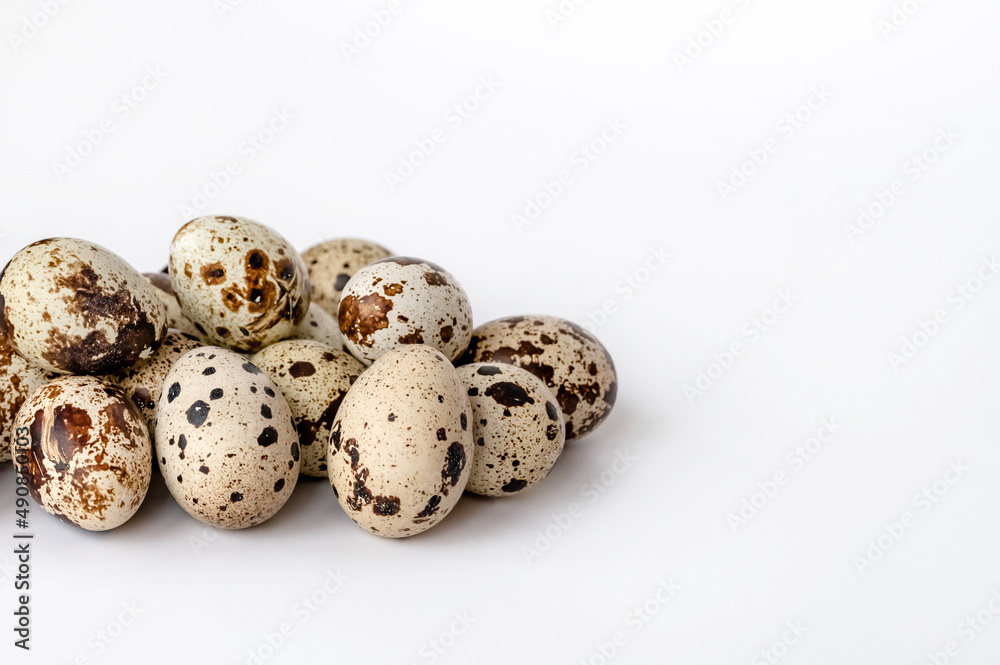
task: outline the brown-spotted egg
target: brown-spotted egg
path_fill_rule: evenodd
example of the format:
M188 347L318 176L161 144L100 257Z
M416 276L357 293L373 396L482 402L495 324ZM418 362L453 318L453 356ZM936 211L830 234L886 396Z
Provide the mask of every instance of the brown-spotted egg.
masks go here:
M208 342L238 351L252 352L295 334L307 311L310 302L308 274L300 256L288 241L271 228L247 218L223 216L204 216L188 222L176 234L171 245L169 269L173 289L185 315L191 320L200 335Z
M475 362L491 362L517 365L541 379L557 399L565 417L567 441L578 438L592 431L610 414L617 395L617 376L612 358L605 348L593 335L574 323L552 316L528 315L502 318L481 325L474 330L468 349L456 364L460 365Z
M87 530L102 531L118 527L131 518L139 508L148 491L151 473L151 446L144 420L119 387L89 376L64 376L43 385L25 401L15 420L15 432L23 427L30 441L30 452L27 456L27 487L34 500L48 512Z
M472 333L472 311L467 295L455 278L442 268L425 260L408 257L391 257L374 262L356 272L344 289L339 309L339 325L349 351L365 364L369 364L386 352L401 345L412 344L426 344L439 350L450 360L457 358L465 349Z
M15 439L12 428L14 419L25 399L45 382L59 376L29 362L14 351L4 333L0 330L0 463L11 460L12 455L11 451Z
M165 308L148 282L122 258L99 245L73 238L51 238L33 243L17 252L0 275L0 329L4 329L12 346L25 358L45 369L63 374L107 374L148 359L160 344L167 330Z

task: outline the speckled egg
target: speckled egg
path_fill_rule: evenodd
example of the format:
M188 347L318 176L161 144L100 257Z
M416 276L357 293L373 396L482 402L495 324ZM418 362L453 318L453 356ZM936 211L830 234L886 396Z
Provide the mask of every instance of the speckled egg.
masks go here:
M451 363L442 353L426 345L406 345L387 352L359 377L341 404L332 432L328 457L330 481L341 505L351 518L369 532L388 537L405 537L421 533L441 521L455 506L467 484L473 453L470 404L465 389Z
M31 363L15 352L4 333L0 330L0 463L10 461L11 451L14 439L12 426L15 416L26 398L44 383L58 376Z
M343 336L340 331L338 321L323 309L314 303L311 303L306 316L292 339L314 340L336 349L346 351Z
M557 399L565 417L567 442L590 432L608 417L615 402L617 390L617 375L611 356L597 339L578 325L557 317L537 315L503 317L475 328L467 351L456 364L475 362L494 362L518 365L541 379Z
M167 329L175 329L197 337L199 333L192 322L184 315L173 289L169 276L164 273L143 273L143 277L150 283L156 294L164 305L166 312Z
M151 439L155 439L156 408L165 379L173 365L180 357L190 350L201 347L202 343L194 336L175 330L170 330L159 348L150 359L142 364L115 374L107 375L102 378L121 387L127 396L136 407L145 420Z
M433 263L410 257L393 257L377 261L359 270L346 285L339 307L339 324L348 350L365 364L369 364L386 352L401 345L412 344L426 344L439 350L450 360L454 360L465 350L472 332L472 310L464 290L451 274Z
M167 330L165 308L148 282L122 258L99 245L73 238L52 238L36 242L20 250L10 261L0 276L0 329L5 329L11 344L22 356L45 369L63 374L106 374L148 359L160 344Z
M272 517L287 501L298 479L300 454L297 434L289 406L268 376L240 355L218 347L202 347L188 352L175 362L167 376L157 405L155 447L161 473L171 494L184 510L201 522L221 528L238 529L257 525Z
M301 254L310 276L312 301L334 317L338 315L339 305L343 289L351 277L360 269L377 260L391 256L392 252L377 244L364 240L352 238L339 238L326 241L309 248Z
M562 413L545 384L531 373L514 365L499 363L472 363L456 369L467 390L473 413L472 426L475 449L467 491L488 496L507 496L521 492L545 478L556 462L565 444L565 426Z
M169 268L173 289L185 315L191 320L200 335L209 342L234 350L254 352L267 345L294 335L308 310L310 285L307 272L300 256L288 241L271 228L249 219L238 217L204 216L188 222L176 234L171 245Z
M139 508L149 488L151 473L151 445L143 419L119 387L89 376L64 376L43 385L25 401L15 420L15 430L25 432L30 440L30 451L24 464L29 492L36 502L48 512L82 528L93 531L104 531L118 527L130 519Z
M265 372L277 386L289 404L298 434L301 454L300 474L316 477L327 477L327 451L331 429L342 401L353 383L365 368L360 362L345 352L312 340L286 340L264 348L251 358L251 362Z

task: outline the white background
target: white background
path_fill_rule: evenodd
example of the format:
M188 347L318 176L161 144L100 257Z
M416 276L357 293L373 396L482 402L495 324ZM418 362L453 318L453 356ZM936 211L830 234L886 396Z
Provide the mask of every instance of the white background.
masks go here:
M0 7L0 261L36 238L82 236L120 253L142 271L159 271L188 207L230 160L241 170L196 211L249 216L274 227L302 249L331 236L362 236L442 265L462 280L480 323L506 314L549 313L592 325L618 362L618 406L598 432L569 446L548 480L528 493L499 501L467 496L440 526L411 540L387 541L361 531L341 512L326 482L302 482L283 511L263 526L240 532L207 531L175 505L159 481L133 521L109 534L86 533L33 509L32 651L14 649L12 546L0 549L4 663L246 663L254 651L268 663L764 663L763 648L788 663L923 663L954 640L950 664L995 664L1000 656L1000 616L968 640L961 622L985 608L1000 585L998 399L1000 280L983 261L1000 253L998 218L999 5L988 0L901 3L893 25L894 0L661 2L653 0L586 0L562 21L551 17L559 2L406 1L358 54L343 50L388 2L245 2L222 15L210 2L68 2L47 19L40 2L9 0ZM439 127L445 140L395 189L385 177ZM573 182L520 230L512 219L565 169ZM0 536L14 543L13 470L0 469ZM816 433L824 417L843 427L805 464L786 458ZM846 229L897 180L900 193L864 231ZM592 163L579 157L610 119L625 127ZM259 152L245 141L267 127L276 109L293 117ZM746 498L761 507L736 530L727 518ZM920 349L894 368L890 356L915 337ZM765 503L757 493L778 471L787 479ZM106 118L113 130L94 147L82 144ZM939 310L948 318L931 337L919 327ZM781 289L795 301L784 313L767 312ZM953 461L968 468L954 485L940 481ZM62 178L55 171L77 150L89 153ZM322 591L324 578L338 571L346 580L334 594ZM665 604L655 599L661 580L681 587ZM914 517L897 541L886 533L906 512ZM478 108L456 123L448 110L464 101ZM691 393L701 370L715 377L700 396ZM136 605L138 619L118 626L123 603ZM473 622L462 634L449 634L458 612ZM766 144L773 149L761 166L746 161ZM713 366L735 341L743 354ZM649 259L656 250L671 255L665 266ZM718 183L740 183L725 196ZM936 500L914 499L927 487ZM794 639L788 622L807 631Z

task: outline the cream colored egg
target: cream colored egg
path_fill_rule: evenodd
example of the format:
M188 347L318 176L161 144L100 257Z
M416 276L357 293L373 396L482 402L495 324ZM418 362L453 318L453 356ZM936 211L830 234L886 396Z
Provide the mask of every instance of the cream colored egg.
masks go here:
M265 372L277 386L289 404L298 434L301 454L300 474L327 478L327 452L331 429L342 401L353 383L366 368L348 353L319 342L308 340L286 340L264 348L251 358L251 362Z
M25 473L30 494L38 504L48 512L87 530L104 531L118 527L130 519L139 508L148 491L151 473L151 445L142 417L118 387L90 376L61 377L43 385L25 401L15 420L15 434L26 437L30 452L23 457L15 447L15 465Z
M457 371L467 390L473 412L472 423L475 451L467 491L488 496L507 496L521 492L545 478L556 463L565 443L565 426L562 413L553 396L543 382L528 371L513 365L498 363L475 363L458 367Z
M466 392L453 366L442 353L426 345L406 345L387 352L357 379L342 403L332 433L328 458L330 481L341 505L352 519L369 532L388 537L407 537L423 532L440 522L455 506L468 482L473 452L470 405Z
M218 347L202 347L188 352L175 362L166 378L156 411L156 452L161 472L170 493L182 508L201 522L223 528L238 529L257 525L272 517L287 501L298 479L300 454L297 434L287 402L267 375L240 355Z
M143 276L150 284L165 307L167 324L168 329L175 329L193 336L197 337L199 334L193 323L184 315L173 289L169 276L164 273L143 273Z
M222 216L205 216L188 222L176 234L171 245L169 268L173 289L184 313L206 341L237 351L254 352L267 345L294 335L305 316L310 302L308 274L300 256L291 244L271 228L247 218Z
M129 367L149 358L160 344L167 330L165 309L152 286L122 258L99 245L73 238L51 238L36 242L20 250L0 274L0 329L4 329L12 346L29 361L50 371L66 374L105 374Z
M315 303L311 303L306 316L292 339L314 340L336 349L346 351L345 344L336 319Z
M451 274L433 263L410 257L391 257L373 263L357 272L345 287L339 309L339 323L348 351L367 365L388 351L405 344L426 344L439 350L450 360L454 360L465 350L472 333L472 310L464 290Z

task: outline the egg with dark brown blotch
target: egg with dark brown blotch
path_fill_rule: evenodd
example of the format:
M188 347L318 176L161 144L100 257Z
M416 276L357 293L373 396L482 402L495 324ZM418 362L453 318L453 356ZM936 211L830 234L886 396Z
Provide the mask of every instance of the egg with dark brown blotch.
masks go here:
M112 375L106 375L102 378L119 386L136 407L145 420L151 439L155 439L156 408L163 385L167 375L175 362L188 351L203 346L202 342L195 337L177 330L170 330L159 348L149 360L137 366Z
M374 242L353 238L338 238L322 242L302 252L302 256L310 276L312 301L332 316L337 317L343 289L351 277L360 269L377 260L391 256L392 252Z
M320 342L335 349L346 351L343 337L336 319L315 303L311 303L309 307L305 318L300 325L292 339L312 340Z
M130 519L139 508L148 491L151 473L151 446L144 420L119 387L89 376L64 376L42 385L23 403L13 426L28 438L30 449L23 466L15 448L15 458L20 469L24 469L30 495L45 511L90 531L104 531L118 527Z
M176 234L171 245L169 263L171 283L184 314L207 342L234 350L252 353L268 345L294 335L305 317L310 303L310 285L306 269L299 254L287 240L270 227L246 218L225 216L204 216L188 222Z
M472 409L472 426L475 449L467 491L486 496L508 496L524 491L546 477L557 461L565 442L565 426L562 412L551 393L542 381L528 371L516 366L502 363L474 363L458 367L457 372L466 387Z
M612 357L598 339L576 324L557 317L538 315L504 317L478 326L473 332L469 347L456 364L461 365L473 362L490 362L512 364L527 370L542 380L556 398L565 417L567 441L579 438L592 431L608 417L615 403L617 391L617 376Z
M137 364L149 358L160 344L167 330L165 309L152 286L125 260L99 245L73 238L51 238L33 243L17 252L0 275L0 328L5 331L12 346L25 358L44 369L62 374L104 374Z
M299 437L300 449L300 474L315 477L327 478L327 450L332 426L341 403L353 383L365 368L356 358L343 351L315 341L307 340L284 340L261 350L251 358L251 362L267 374L277 386L289 404Z
M361 527L380 536L399 538L416 535L438 524L455 507L468 481L473 453L470 404L465 389L451 363L441 352L426 345L405 345L385 353L357 379L341 404L331 435L328 459L330 482L343 510Z
M162 273L143 273L143 276L150 284L165 307L167 325L168 329L175 329L197 337L199 334L193 323L184 315L173 289L169 276Z
M156 410L155 448L160 470L170 493L184 510L201 522L221 528L240 529L260 524L273 516L286 503L298 479L300 454L297 432L288 403L267 375L239 354L219 347L201 347L186 353L177 360L166 377Z
M4 333L0 330L0 463L10 461L14 439L13 432L13 421L25 399L44 383L59 376L31 363L15 352L9 343Z
M467 295L454 276L439 266L423 259L397 256L379 260L361 269L353 276L344 289L339 309L339 325L349 352L367 365L388 351L406 344L425 344L439 350L450 360L454 360L465 350L472 333L472 311Z

